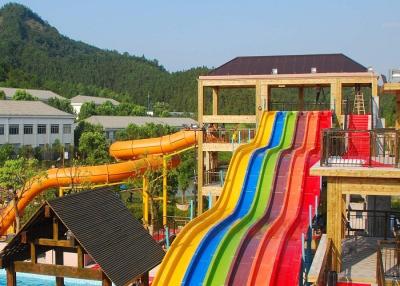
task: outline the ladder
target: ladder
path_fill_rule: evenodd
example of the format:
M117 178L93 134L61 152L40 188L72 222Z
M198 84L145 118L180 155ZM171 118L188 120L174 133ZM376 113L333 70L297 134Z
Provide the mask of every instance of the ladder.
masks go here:
M360 114L365 115L365 111L364 96L362 92L358 91L355 93L355 97L353 109L353 114L362 115Z

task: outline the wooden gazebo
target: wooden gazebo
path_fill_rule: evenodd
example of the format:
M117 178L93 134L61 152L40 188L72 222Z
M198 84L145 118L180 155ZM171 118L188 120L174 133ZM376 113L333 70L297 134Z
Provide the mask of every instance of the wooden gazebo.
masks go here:
M153 239L110 189L90 190L45 202L9 243L0 254L1 268L6 268L7 278L7 285L16 285L16 273L20 272L56 276L56 285L64 285L64 277L94 280L101 280L103 285L127 285L140 279L143 285L148 285L148 271L160 263L164 255L162 248ZM55 254L55 264L38 263L38 256L52 250ZM76 266L64 266L64 256L66 252L76 253ZM84 257L85 253L91 257L98 267L90 268L84 265Z

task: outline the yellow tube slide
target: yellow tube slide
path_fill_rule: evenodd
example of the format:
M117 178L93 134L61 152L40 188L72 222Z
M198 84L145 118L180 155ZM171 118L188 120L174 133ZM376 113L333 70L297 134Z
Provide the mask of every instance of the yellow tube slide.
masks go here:
M68 186L75 184L91 183L95 184L106 183L119 182L131 177L135 177L143 175L148 169L159 169L162 165L162 158L159 156L149 156L138 160L94 166L63 168L55 168L47 170L45 174L39 178L35 178L27 184L27 190L21 194L18 203L18 209L21 213L29 203L39 194L43 191L50 188ZM110 151L111 155L119 159L129 159L143 155L165 154L188 147L196 143L196 133L199 131L189 130L185 130L169 135L156 138L116 142L110 146ZM7 230L12 224L15 218L14 208L11 203L1 212L0 231L1 235L5 234ZM179 156L173 156L169 163L170 168L177 166L179 163Z
M241 146L236 150L229 166L224 186L220 197L215 206L190 222L185 226L173 242L170 249L165 256L152 285L181 285L184 274L201 240L211 227L231 213L234 209L239 198L249 160L252 153L255 149L264 146L269 142L275 118L275 112L269 112L263 114L258 132L254 140L248 144Z

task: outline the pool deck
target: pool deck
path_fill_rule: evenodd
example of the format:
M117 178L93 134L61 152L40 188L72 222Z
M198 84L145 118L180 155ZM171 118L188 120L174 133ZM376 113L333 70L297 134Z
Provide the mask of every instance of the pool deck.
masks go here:
M377 242L380 238L370 237L363 237L360 236L356 237L351 237L343 239L342 244L342 272L338 276L338 281L359 282L369 283L372 285L376 285L376 260Z

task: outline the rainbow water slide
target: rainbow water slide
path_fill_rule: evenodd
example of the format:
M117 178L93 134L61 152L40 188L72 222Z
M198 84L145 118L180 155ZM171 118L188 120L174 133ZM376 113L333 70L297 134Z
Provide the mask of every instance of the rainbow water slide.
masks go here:
M319 125L316 143L316 147L309 152L306 168L303 198L295 220L290 227L286 237L284 238L282 250L274 263L277 265L275 269L279 275L275 276L273 281L271 281L271 285L297 285L300 278L301 262L302 257L301 252L302 243L301 242L301 234L306 233L309 225L309 206L315 204L315 198L320 196L321 180L320 176L311 176L309 172L311 167L320 160L321 136L321 130L331 127L331 112L320 112Z
M284 242L290 227L294 222L299 213L300 205L304 190L304 180L309 152L316 147L317 143L318 125L319 113L310 113L309 119L306 131L306 136L303 144L301 148L297 149L291 161L291 166L289 175L289 179L282 208L277 218L263 235L261 242L256 252L255 259L252 264L250 274L246 285L274 285L277 276L276 270L277 264L274 260L278 259L283 247Z
M224 285L229 269L232 259L239 244L247 229L259 219L267 205L270 196L272 183L274 177L279 155L292 145L294 131L296 123L296 113L288 112L287 117L280 141L279 145L271 149L267 150L263 159L261 169L256 187L256 193L252 202L242 210L245 215L241 220L236 220L223 237L213 256L212 262L208 268L206 279L204 281L203 285Z
M233 212L223 220L213 226L203 238L194 255L187 269L181 285L202 285L208 268L215 252L223 237L231 227L245 216L251 206L256 194L258 178L259 178L262 164L264 159L270 155L272 150L279 150L282 146L283 131L285 126L287 126L287 117L285 112L278 112L276 116L271 138L267 144L261 148L257 149L252 153L248 166L243 186L241 190L239 199ZM272 170L275 162L271 160ZM271 172L269 169L267 172Z
M239 199L250 157L252 153L255 149L265 145L269 142L275 120L276 112L269 112L263 114L260 122L259 131L253 141L237 148L231 160L229 166L221 196L214 207L199 216L187 224L173 242L170 249L165 256L152 285L180 285L185 274L184 270L188 268L189 264L197 249L202 239L210 229L220 221L227 217L234 209Z
M96 184L107 183L120 182L130 177L135 177L143 175L148 169L159 169L162 165L162 158L156 155L164 154L183 149L192 145L196 144L198 131L192 130L183 130L173 134L155 138L125 141L115 142L110 147L110 154L117 159L129 160L135 158L136 160L103 165L65 168L54 168L47 170L43 176L34 179L27 183L27 189L21 193L17 206L19 212L22 212L29 203L40 193L50 188L68 186L85 183L92 183ZM5 234L15 219L14 205L10 204L1 211L0 234ZM176 155L169 163L169 167L174 167L179 163L179 159Z
M257 206L256 215L258 220L248 228L246 232L242 237L239 245L236 250L236 253L232 252L233 258L226 281L230 285L245 285L250 274L251 265L254 259L259 244L263 235L267 230L271 223L275 221L281 210L283 203L286 190L286 184L290 169L290 163L295 151L303 145L305 130L308 118L306 113L299 113L297 119L295 131L291 148L285 150L280 154L274 174L274 178L269 178L272 184L271 194L268 201ZM260 187L264 190L267 186L271 186L266 180L260 182L266 186Z

